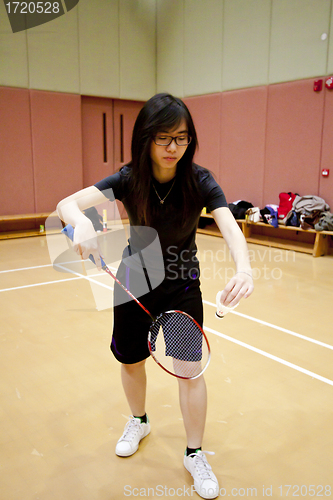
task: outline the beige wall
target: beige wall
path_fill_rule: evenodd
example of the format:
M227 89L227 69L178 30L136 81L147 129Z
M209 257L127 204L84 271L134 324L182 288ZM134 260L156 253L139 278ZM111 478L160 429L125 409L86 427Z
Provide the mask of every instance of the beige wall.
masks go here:
M329 43L328 56L327 73L333 73L333 1L331 4L331 15L330 26Z
M14 34L11 30L3 2L0 3L0 85L125 99L145 100L158 91L168 91L182 97L206 94L296 80L326 75L333 72L333 0L80 0L79 5L66 14L44 25ZM320 39L323 33L329 34L326 40Z
M294 80L326 74L327 70L328 38L322 41L321 34L329 32L329 25L331 4L330 0L275 0L272 4L272 20L271 39L269 83Z
M332 0L181 0L177 1L157 0L157 92L171 88L181 97L191 96L283 82L325 75L333 71L333 44ZM329 36L324 40L320 39L323 32Z
M271 2L266 0L236 0L236 2L230 1L225 1L224 6L223 45L221 48L221 59L223 63L221 90L236 89L242 87L249 87L262 85L267 83L269 68L270 34Z
M0 5L0 85L52 91L130 99L148 99L156 90L156 7L155 0L80 0L78 6L62 16L46 24L18 33L12 33L3 2Z

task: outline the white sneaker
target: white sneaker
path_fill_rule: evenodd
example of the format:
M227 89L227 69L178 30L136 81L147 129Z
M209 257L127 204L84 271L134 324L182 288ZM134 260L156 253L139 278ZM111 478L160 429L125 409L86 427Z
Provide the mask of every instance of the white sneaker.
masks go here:
M140 418L136 418L130 415L130 420L126 423L123 435L121 437L118 441L116 447L115 453L119 456L126 457L131 455L135 453L138 449L140 441L146 436L150 433L150 424L147 416L147 423L141 423Z
M194 487L197 493L203 498L207 499L211 499L216 498L219 494L219 486L218 481L216 477L212 471L212 469L207 460L205 454L213 455L215 453L204 451L200 451L199 451L188 456L184 455L184 465L186 469L190 472L194 480Z

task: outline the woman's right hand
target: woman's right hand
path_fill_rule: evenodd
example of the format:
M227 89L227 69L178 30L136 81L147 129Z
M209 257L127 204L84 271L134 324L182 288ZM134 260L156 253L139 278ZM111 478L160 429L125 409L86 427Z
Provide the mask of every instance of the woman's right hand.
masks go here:
M74 251L84 259L88 259L91 254L99 271L102 267L101 260L101 251L98 240L96 232L90 219L86 218L82 220L75 226L74 233L73 245Z
M99 205L108 201L108 200L100 190L94 186L90 186L79 191L60 201L57 206L57 211L59 218L67 224L71 224L74 228L73 249L84 259L88 259L91 254L95 261L97 268L101 271L101 262L100 257L101 253L96 233L91 220L84 215L83 211L87 208Z

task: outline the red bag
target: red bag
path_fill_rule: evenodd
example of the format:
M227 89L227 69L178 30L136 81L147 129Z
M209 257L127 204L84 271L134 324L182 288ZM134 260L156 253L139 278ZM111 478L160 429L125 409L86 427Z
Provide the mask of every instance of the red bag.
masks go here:
M290 192L286 193L287 192L283 192L279 194L279 199L280 201L278 209L278 220L282 221L288 214L292 208L293 202L296 196L296 194Z

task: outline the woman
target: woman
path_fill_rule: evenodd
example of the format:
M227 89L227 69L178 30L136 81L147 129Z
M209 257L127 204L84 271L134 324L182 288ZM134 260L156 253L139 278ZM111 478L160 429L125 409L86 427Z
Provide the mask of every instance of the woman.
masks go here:
M148 100L139 114L134 127L132 141L132 160L117 173L61 201L57 208L60 217L66 222L75 226L74 248L84 259L92 254L98 267L101 267L98 242L91 222L82 212L89 206L96 205L114 197L124 203L131 224L131 236L125 256L140 251L135 227L150 227L157 231L162 251L165 277L154 290L149 281L149 272L144 274L148 284L147 292L139 300L155 315L169 309L178 309L187 312L202 326L203 320L203 310L199 278L199 265L196 255L195 234L202 207L209 208L229 248L236 265L237 272L224 289L220 299L221 303L233 307L243 297L247 297L253 292L253 283L246 242L228 207L223 193L209 171L192 163L197 144L196 132L190 113L182 101L168 94L159 94ZM145 407L146 387L145 361L149 355L147 344L147 334L149 327L149 318L134 301L128 301L118 284L115 293L114 325L111 349L114 355L121 363L122 383L132 414L116 447L116 454L120 456L130 456L138 450L140 440L150 432L150 426ZM219 491L218 482L201 449L205 423L207 400L204 376L192 380L178 380L181 409L187 438L184 465L192 475L197 493L205 498L215 498ZM132 293L140 292L142 281L138 270L122 262L118 271L118 278L131 288Z

